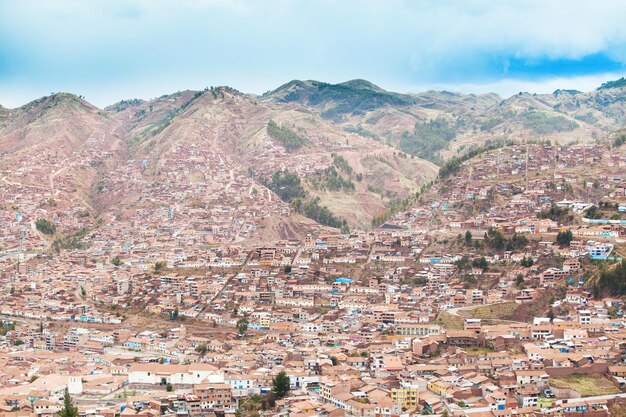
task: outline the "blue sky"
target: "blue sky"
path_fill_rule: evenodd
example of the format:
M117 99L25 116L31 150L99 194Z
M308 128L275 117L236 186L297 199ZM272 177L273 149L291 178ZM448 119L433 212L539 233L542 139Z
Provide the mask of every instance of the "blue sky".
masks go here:
M557 88L593 89L604 81L626 75L626 1L585 0L431 0L95 0L0 0L0 105L15 107L52 92L65 91L83 95L99 107L130 97L151 98L184 89L199 89L213 85L228 85L245 92L263 93L293 79L314 79L335 83L356 78L365 78L389 90L407 92L440 89L479 93L493 91L506 97L519 91L550 92Z

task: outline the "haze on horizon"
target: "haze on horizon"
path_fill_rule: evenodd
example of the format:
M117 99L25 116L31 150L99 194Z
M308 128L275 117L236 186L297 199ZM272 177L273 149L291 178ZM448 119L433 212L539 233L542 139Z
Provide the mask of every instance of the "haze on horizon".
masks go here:
M178 0L93 1L67 0L26 0L18 2L0 1L0 105L13 108L52 92L66 91L82 95L89 101L102 107L125 98L148 98L185 89L200 89L212 85L228 85L244 92L261 94L293 79L314 79L333 83L361 77L392 91L413 92L435 89L480 93L495 92L506 97L521 91L545 93L561 88L592 90L606 80L618 78L626 73L626 29L622 24L626 3L615 1L483 1L329 0Z

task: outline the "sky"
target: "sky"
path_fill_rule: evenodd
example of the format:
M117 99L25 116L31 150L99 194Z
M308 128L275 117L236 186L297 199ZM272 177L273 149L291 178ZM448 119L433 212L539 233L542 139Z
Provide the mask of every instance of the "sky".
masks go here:
M520 91L547 93L561 87L589 91L606 81L626 75L626 1L612 0L283 0L0 0L0 106L16 107L50 93L63 91L82 95L100 108L129 97L148 99L186 89L198 90L208 86L228 85L244 92L260 94L294 79L312 79L334 83L357 78L366 79L386 89L399 92L417 92L433 89L474 93L495 92L507 97Z

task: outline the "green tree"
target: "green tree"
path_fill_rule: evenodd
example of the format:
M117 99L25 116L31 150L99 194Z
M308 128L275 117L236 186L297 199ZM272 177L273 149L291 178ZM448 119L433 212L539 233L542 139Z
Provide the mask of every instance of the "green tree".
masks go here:
M248 329L249 325L249 321L248 320L245 316L238 320L236 326L238 334L243 337Z
M167 383L166 387L166 391L168 392L172 392L173 390L173 385L171 383Z
M480 268L484 270L488 269L489 265L489 264L485 257L481 257L480 259L476 259L472 262L472 266L478 268Z
M505 239L501 232L493 228L489 228L485 235L485 240L488 245L496 250L500 250L504 249L505 245Z
M119 266L123 263L122 262L119 257L120 256L117 256L110 261L114 266Z
M75 406L67 388L64 390L63 407L58 414L62 417L78 417L78 408Z
M602 215L597 206L593 205L585 211L585 217L591 219L601 219Z
M469 259L467 256L463 256L463 257L455 262L455 264L459 270L459 271L463 271L469 269L470 263L469 264Z
M599 279L592 289L593 289L594 297L598 299L603 292L607 292L614 296L620 297L626 295L626 261L622 261L608 269L602 270Z
M310 144L309 140L301 136L292 130L287 127L279 125L272 120L270 120L267 127L267 132L269 136L278 141L284 146L287 151L297 150L303 146Z
M547 316L550 320L550 322L553 322L555 317L555 315L553 311L551 309L547 314Z
M207 352L208 349L206 344L201 344L197 346L196 345L195 351L201 355L199 356L204 356Z
M46 234L47 235L51 235L55 233L56 229L55 225L51 222L48 220L44 218L39 218L35 223L36 229L42 233Z
M272 382L272 393L279 398L284 397L288 392L290 388L290 382L289 378L285 372L281 370L281 372L277 374L274 378Z
M472 234L468 229L465 234L465 241L466 245L470 245L472 242Z
M565 231L560 231L558 232L556 240L559 245L564 246L568 246L571 242L573 240L573 236L572 232L569 229Z

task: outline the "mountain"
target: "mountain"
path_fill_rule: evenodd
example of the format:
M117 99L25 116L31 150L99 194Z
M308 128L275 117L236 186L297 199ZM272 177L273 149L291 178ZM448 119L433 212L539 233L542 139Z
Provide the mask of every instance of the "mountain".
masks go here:
M0 193L3 197L0 214L7 223L19 213L26 246L34 248L46 243L53 249L71 247L84 232L108 241L128 242L133 239L125 230L139 230L157 240L165 233L185 244L209 245L231 242L244 244L300 238L311 229L364 227L407 205L437 177L438 167L451 157L466 154L468 149L498 141L550 141L564 143L604 140L612 131L623 127L625 94L621 82L607 83L593 92L561 90L541 95L520 93L505 100L495 94L466 94L431 91L415 94L401 94L387 91L365 80L353 80L338 84L295 80L257 98L228 87L178 92L150 100L129 99L101 109L72 94L61 93L41 98L16 109L0 108ZM57 225L54 236L37 232L35 222L43 217Z
M0 149L2 153L0 194L9 198L2 214L8 221L19 212L32 247L46 244L53 249L72 248L83 234L113 242L129 242L133 237L121 231L145 228L142 233L160 235L162 230L175 230L175 236L198 245L229 242L249 244L280 239L300 239L306 232L321 228L370 227L372 218L395 201L414 194L424 184L436 178L438 168L430 162L410 157L372 139L348 132L309 110L295 104L256 100L227 86L201 91L184 91L147 101L132 99L120 102L101 110L77 96L63 93L41 98L16 109L1 109ZM55 235L46 235L35 230L35 223L43 217L56 225ZM281 176L298 181L297 194L290 195L279 180ZM362 83L356 88L372 88Z
M385 202L391 199L405 197L436 176L437 167L428 162L413 158L404 158L392 148L377 143L373 140L343 131L309 111L289 105L259 102L228 87L162 99L158 102L145 103L135 109L129 124L128 144L131 154L146 161L146 173L158 175L176 153L188 148L205 149L220 155L211 169L228 171L230 177L222 180L229 184L232 177L251 177L250 181L262 186L277 172L287 170L300 176L303 187L311 199L319 198L322 205L328 207L332 213L340 218L350 218L353 225L368 226L373 216L385 209ZM304 145L295 149L285 147L278 136L273 137L269 128L270 123L301 138ZM196 181L207 182L212 178L202 166L190 174ZM143 107L152 105L160 109L160 118L150 117ZM163 101L176 104L163 115ZM334 161L345 161L341 170ZM224 185L219 180L216 188Z
M365 80L353 80L338 84L330 84L317 81L302 81L294 80L266 94L262 98L286 103L295 102L315 108L326 119L337 121L348 115L361 115L387 105L392 106L408 106L415 103L415 99L407 95L388 92Z
M598 90L585 93L572 90L558 90L551 94L535 94L521 93L504 100L496 94L462 94L443 91L432 91L416 94L400 94L386 91L366 81L354 80L338 84L329 84L316 81L302 81L294 80L262 96L260 100L281 103L295 103L311 110L322 117L345 130L376 139L407 153L441 164L445 159L462 152L468 147L479 145L497 140L549 140L561 143L588 142L624 125L624 97L623 84L618 81L606 83Z
M2 190L10 196L20 195L12 209L20 213L33 214L25 218L33 224L37 217L49 214L51 218L58 219L80 216L87 227L94 227L97 215L90 198L92 184L98 176L104 175L127 153L123 141L125 131L122 125L105 112L76 96L64 92L39 99L18 108L3 110L0 132L0 177Z

